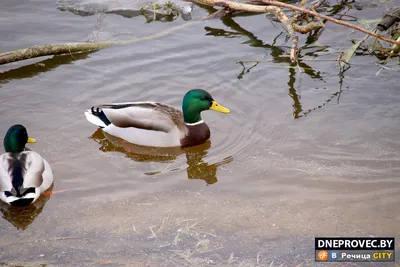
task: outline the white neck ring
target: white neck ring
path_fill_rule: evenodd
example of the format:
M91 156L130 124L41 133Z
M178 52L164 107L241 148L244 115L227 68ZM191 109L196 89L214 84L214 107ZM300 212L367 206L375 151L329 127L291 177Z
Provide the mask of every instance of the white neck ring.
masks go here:
M186 125L191 126L192 126L204 123L204 122L205 121L201 120L195 123L185 123Z

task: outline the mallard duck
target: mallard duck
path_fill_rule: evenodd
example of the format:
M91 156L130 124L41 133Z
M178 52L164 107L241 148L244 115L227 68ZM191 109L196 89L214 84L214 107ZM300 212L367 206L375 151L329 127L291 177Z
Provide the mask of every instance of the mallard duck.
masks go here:
M208 125L201 119L201 112L205 110L214 110L226 114L231 113L229 109L217 103L207 91L200 89L194 89L187 92L183 99L181 111L174 107L166 104L155 102L133 102L106 104L95 106L85 112L86 117L88 121L102 128L105 132L134 144L145 146L162 147L174 147L178 146L182 147L193 146L201 144L208 140L210 136L210 131Z
M40 194L48 189L53 182L53 176L51 168L48 162L37 153L25 147L26 143L35 143L36 139L29 138L25 127L21 125L15 125L10 127L4 138L4 143L5 153L0 156L0 199L6 203L15 206L23 206L28 205L34 202L39 198Z

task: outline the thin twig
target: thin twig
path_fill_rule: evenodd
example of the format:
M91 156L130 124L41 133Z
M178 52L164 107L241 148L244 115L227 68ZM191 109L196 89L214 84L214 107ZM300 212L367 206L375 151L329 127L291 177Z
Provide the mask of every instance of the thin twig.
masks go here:
M201 21L203 21L213 19L217 19L222 17L230 13L232 13L232 11L228 9L220 9L215 12L201 19Z
M290 19L288 23L286 23L287 30L292 40L292 44L290 54L290 59L292 63L297 61L298 40L298 36L296 35L292 25L294 20L296 20L296 16L294 16L294 17Z
M329 59L305 58L297 58L298 61L329 61L340 62L342 61L339 56L337 59ZM236 62L237 64L246 63L257 63L266 62L268 61L262 60L241 60ZM280 55L279 58L290 58L290 56L284 55ZM345 62L343 63L347 64L349 63Z
M153 232L153 227L156 227L154 226L150 226L149 228L152 234L151 238L156 238L157 237L154 231Z
M266 62L263 60L244 60L236 62L237 64L246 63L253 63Z

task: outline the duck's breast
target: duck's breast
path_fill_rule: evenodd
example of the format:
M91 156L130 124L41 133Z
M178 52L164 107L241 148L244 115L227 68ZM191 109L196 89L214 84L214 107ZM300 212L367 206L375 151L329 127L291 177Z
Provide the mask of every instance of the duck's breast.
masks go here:
M182 147L193 146L202 144L210 138L210 132L209 128L207 124L203 122L203 123L195 125L186 125L188 130L188 131L187 135L183 138L182 138L180 142Z

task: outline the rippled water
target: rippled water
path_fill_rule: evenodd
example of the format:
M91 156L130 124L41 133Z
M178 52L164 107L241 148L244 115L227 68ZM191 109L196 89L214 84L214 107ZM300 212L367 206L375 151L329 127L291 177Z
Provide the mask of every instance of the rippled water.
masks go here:
M167 23L155 22L147 24L143 17L129 18L112 15L82 17L58 10L55 2L46 0L31 2L6 0L0 10L0 52L41 44L83 41L94 38L114 40L151 35L187 23L188 26L158 38L129 45L108 48L97 52L43 58L0 66L0 112L2 137L11 124L22 123L39 142L28 147L43 155L51 164L55 175L54 194L45 196L35 206L21 211L0 206L4 218L0 222L0 262L46 263L57 266L156 266L227 265L290 266L313 266L314 236L400 236L400 192L398 171L400 167L399 108L400 97L398 72L385 70L377 76L376 58L358 55L352 59L353 66L340 77L338 68L333 61L305 61L296 67L280 56L287 55L290 48L279 26L273 27L264 15L231 17L194 23L212 11L195 7L191 23L180 19ZM211 129L211 140L197 147L182 149L145 149L108 136L86 121L83 111L95 104L126 101L160 101L180 107L183 95L191 88L207 89L219 103L230 108L232 113L228 115L207 111L202 116ZM350 46L348 39L364 36L329 23L319 40L303 48L305 53L331 59ZM386 10L386 4L380 4L379 9L349 10L347 14L372 19ZM266 60L259 63L236 63L243 60Z

